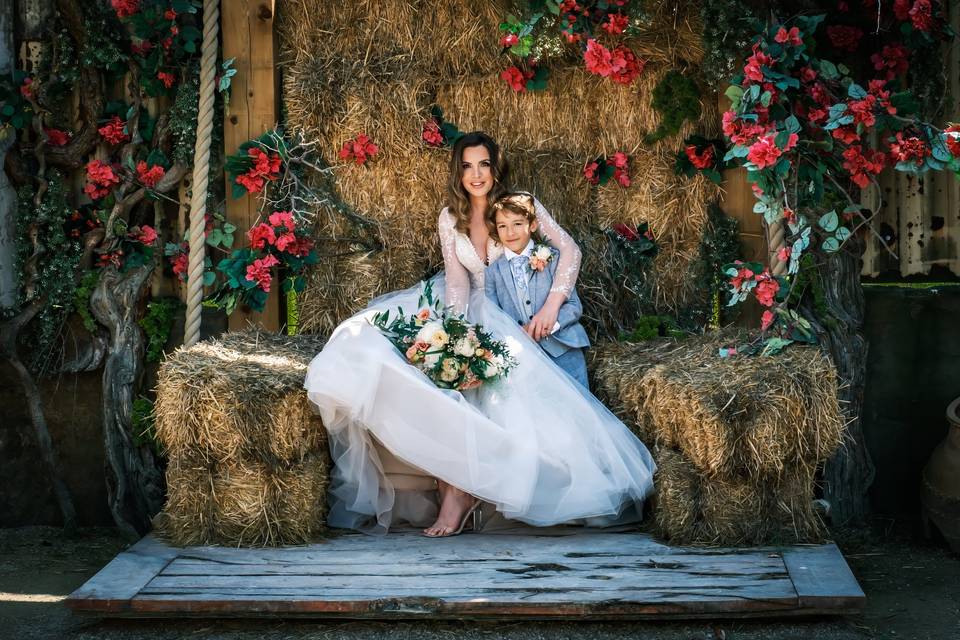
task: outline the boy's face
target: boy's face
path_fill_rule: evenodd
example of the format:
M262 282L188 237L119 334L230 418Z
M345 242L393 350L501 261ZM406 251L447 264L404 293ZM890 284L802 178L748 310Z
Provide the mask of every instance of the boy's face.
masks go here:
M518 254L524 250L537 226L536 221L528 222L526 216L507 211L503 209L498 209L495 218L497 234L501 244Z

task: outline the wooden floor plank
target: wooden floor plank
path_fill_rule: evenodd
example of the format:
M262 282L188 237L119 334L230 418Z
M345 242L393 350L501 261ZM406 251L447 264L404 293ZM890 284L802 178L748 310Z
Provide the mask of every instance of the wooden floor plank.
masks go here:
M135 616L227 616L292 615L370 618L559 618L588 616L602 618L746 617L835 613L853 610L864 598L838 550L832 545L788 548L710 549L668 547L642 534L582 532L578 535L473 535L435 541L414 535L367 536L343 535L318 544L270 549L239 549L216 547L171 548L149 537L119 557L67 600L78 611ZM138 575L111 591L111 576L136 565ZM838 580L836 594L828 586Z

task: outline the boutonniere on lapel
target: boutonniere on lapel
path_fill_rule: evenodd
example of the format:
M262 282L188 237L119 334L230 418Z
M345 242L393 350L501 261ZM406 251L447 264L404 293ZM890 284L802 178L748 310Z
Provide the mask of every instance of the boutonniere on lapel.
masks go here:
M542 271L553 258L553 253L551 249L548 245L537 243L532 249L529 259L529 265L531 269L538 272Z

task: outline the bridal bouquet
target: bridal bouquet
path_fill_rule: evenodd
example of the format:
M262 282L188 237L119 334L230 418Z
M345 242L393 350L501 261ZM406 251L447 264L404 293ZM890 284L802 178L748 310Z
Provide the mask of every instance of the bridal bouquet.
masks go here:
M439 301L433 299L431 282L426 282L423 287L418 304L419 312L404 318L402 309L398 309L398 317L390 321L390 311L376 313L371 322L394 344L408 362L422 371L440 388L462 390L471 389L505 376L516 363L504 342L495 340L478 325L469 323L462 316L455 316L440 308Z

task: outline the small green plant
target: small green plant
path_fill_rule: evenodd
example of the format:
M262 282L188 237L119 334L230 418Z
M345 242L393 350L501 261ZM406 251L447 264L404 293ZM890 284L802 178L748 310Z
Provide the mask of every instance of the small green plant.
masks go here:
M175 298L162 298L151 302L147 306L147 312L139 322L140 327L144 330L147 338L146 353L145 357L147 362L160 362L164 354L163 350L170 337L171 330L177 314L183 306L180 300Z

